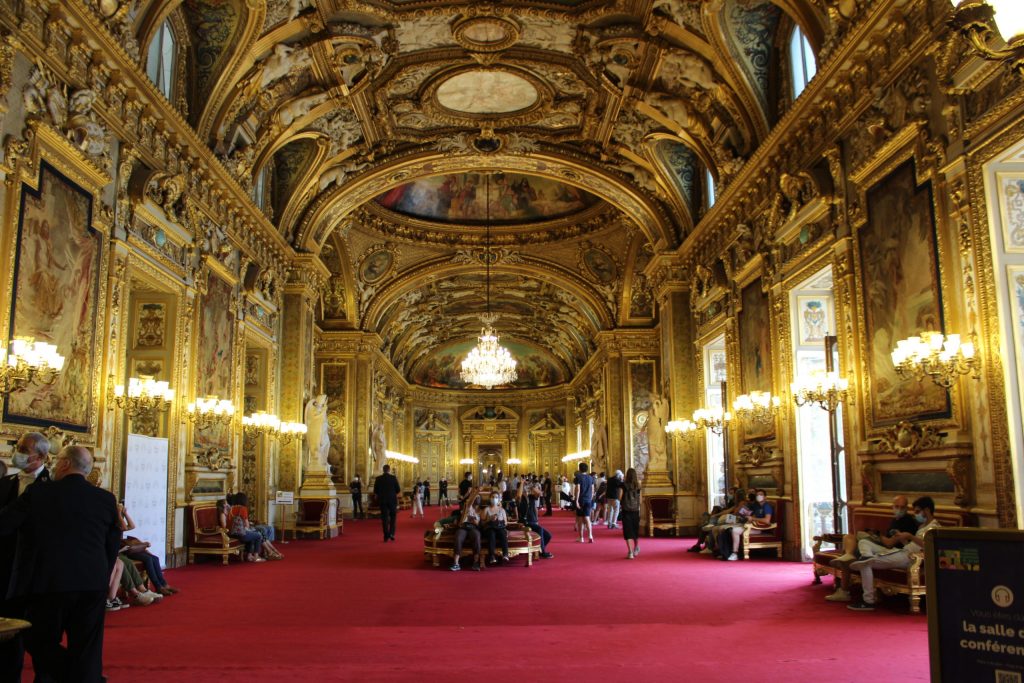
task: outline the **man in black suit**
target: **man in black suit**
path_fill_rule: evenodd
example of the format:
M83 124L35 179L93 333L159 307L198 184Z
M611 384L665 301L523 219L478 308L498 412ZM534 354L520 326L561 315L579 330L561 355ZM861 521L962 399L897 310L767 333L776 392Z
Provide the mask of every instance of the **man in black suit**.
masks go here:
M31 432L23 435L15 445L12 462L21 472L0 478L0 510L14 502L20 494L26 491L37 482L48 482L51 476L45 466L51 445L45 436L37 432ZM14 533L0 537L0 616L24 619L26 606L24 598L6 599L13 569L18 541ZM23 638L17 636L0 644L0 680L20 680L24 657ZM22 552L32 552L29 547Z
M395 540L395 527L397 514L398 498L401 488L397 478L390 473L390 465L384 465L382 474L375 479L374 490L380 510L383 529L384 541Z
M359 475L357 473L354 478L350 483L350 490L352 498L353 510L353 520L363 516L364 516L362 504L362 483Z
M15 502L0 511L0 535L19 532L19 543L8 596L27 597L26 619L33 624L25 636L25 645L32 657L37 681L80 681L93 683L102 681L102 645L105 610L105 597L121 540L116 499L110 492L94 486L85 479L93 465L92 454L82 446L68 446L61 451L54 469L54 481L29 487ZM60 643L66 633L67 649Z

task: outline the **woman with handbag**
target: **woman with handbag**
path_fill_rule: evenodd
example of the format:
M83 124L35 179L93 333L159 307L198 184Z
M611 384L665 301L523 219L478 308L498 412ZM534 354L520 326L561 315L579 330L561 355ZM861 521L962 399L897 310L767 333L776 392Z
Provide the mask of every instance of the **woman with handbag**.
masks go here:
M640 485L635 468L630 467L627 471L622 489L621 511L620 520L622 524L623 534L627 547L627 559L634 559L639 552L638 544L640 521L641 495Z

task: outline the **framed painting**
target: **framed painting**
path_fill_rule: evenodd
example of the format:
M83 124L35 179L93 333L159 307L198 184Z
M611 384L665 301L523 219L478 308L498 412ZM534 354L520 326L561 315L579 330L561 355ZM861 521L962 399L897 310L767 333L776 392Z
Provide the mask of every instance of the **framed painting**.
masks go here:
M1002 231L1003 249L1009 253L1024 253L1024 174L1018 173L996 173L1000 200L1000 220Z
M615 281L618 276L617 266L611 257L603 251L595 247L591 247L583 253L583 261L591 277L602 284L609 284Z
M762 281L759 277L741 290L741 309L738 316L738 328L741 387L744 393L759 391L771 393L773 389L769 307L769 296L762 288ZM774 433L774 424L744 423L745 434L747 438L768 438Z
M650 455L650 442L648 429L652 398L657 386L655 361L651 360L630 360L629 366L630 431L631 451L628 461L629 465L636 468L639 475L644 474Z
M387 249L381 249L371 253L364 258L360 265L359 270L360 279L364 282L371 284L380 280L390 271L394 261L394 257L391 251Z
M233 289L231 284L211 273L202 305L199 323L198 352L198 368L199 384L197 394L201 396L215 396L222 399L232 399L232 366L234 342L235 316L231 309ZM222 451L230 450L231 434L229 425L217 425L203 430L195 430L195 445L204 450L210 447L216 447Z
M38 190L24 183L21 187L13 281L11 322L9 332L11 337L28 337L56 345L58 353L65 357L65 365L52 385L30 385L22 391L10 394L4 406L4 421L32 425L55 425L65 430L83 433L90 430L94 414L95 337L103 236L92 227L92 195L45 162L40 162Z
M799 337L798 344L802 345L823 343L825 337L829 332L829 328L831 301L829 296L797 296L798 318L798 331Z
M864 317L865 351L864 405L868 413L867 425L871 428L887 426L905 419L940 419L952 415L948 392L931 382L906 381L897 375L890 354L897 341L927 330L944 332L940 280L931 182L917 185L914 164L911 160L897 168L867 191L867 220L857 234Z
M1024 300L1024 265L1015 265L1007 267L1009 291L1011 302L1011 318L1013 326L1013 337L1014 347L1017 351L1016 361L1018 388L1022 405L1024 405L1024 351Z

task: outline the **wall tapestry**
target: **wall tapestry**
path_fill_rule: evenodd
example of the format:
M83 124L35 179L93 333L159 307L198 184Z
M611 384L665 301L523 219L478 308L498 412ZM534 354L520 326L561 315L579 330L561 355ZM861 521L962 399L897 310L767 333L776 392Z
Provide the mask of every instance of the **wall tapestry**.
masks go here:
M632 447L631 461L627 464L637 469L638 474L644 474L649 458L649 445L648 430L653 392L656 385L655 363L651 360L629 362L630 416L630 435Z
M857 233L865 315L866 363L869 372L863 384L871 428L889 425L904 419L949 417L950 407L947 392L929 381L905 381L897 375L890 354L897 341L927 330L943 331L942 308L934 222L931 182L916 186L914 162L910 161L898 168L867 192L868 221Z
M23 184L21 194L10 335L14 337L28 337L56 345L58 352L65 357L65 366L53 385L45 386L31 385L23 391L11 394L4 406L4 420L17 423L44 425L54 424L70 431L87 432L93 415L94 339L102 242L102 236L91 228L92 196L47 164L41 163L39 191Z
M211 273L208 279L207 293L204 297L199 324L198 355L199 396L215 396L222 399L232 399L232 385L231 381L235 316L231 309L233 286ZM219 425L203 430L195 430L195 446L205 449L214 446L224 451L230 448L230 426Z

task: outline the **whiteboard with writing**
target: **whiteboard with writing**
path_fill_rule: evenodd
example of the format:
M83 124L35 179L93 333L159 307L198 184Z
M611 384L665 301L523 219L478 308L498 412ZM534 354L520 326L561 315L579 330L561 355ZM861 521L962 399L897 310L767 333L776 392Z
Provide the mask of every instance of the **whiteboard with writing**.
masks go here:
M150 552L159 558L161 566L165 566L167 520L168 442L167 438L158 438L128 433L125 481L125 507L135 524L135 529L127 534L151 543Z

